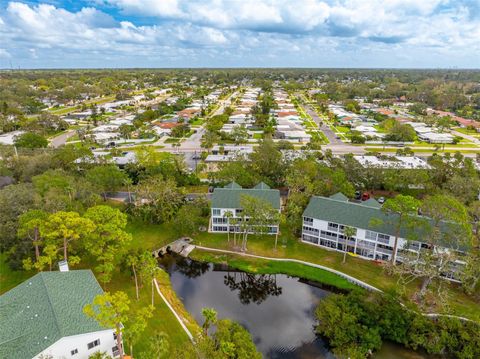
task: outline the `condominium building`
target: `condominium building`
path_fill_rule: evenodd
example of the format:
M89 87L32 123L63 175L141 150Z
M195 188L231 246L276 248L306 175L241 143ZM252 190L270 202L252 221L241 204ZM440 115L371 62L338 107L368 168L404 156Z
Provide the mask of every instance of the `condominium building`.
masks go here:
M243 209L241 205L241 200L243 196L251 196L266 201L275 209L280 211L280 190L272 189L263 182L250 189L243 188L234 181L223 188L215 188L212 195L211 212L210 231L216 233L241 232L241 222L249 220L242 215ZM279 223L268 225L268 234L277 234L279 229Z
M362 202L350 202L347 197L340 193L338 193L330 197L313 196L303 214L302 241L311 244L317 245L331 250L344 251L346 246L347 252L364 259L388 261L392 259L395 239L395 227L394 223L397 219L395 215L387 215L381 209L381 205L373 199ZM396 261L402 262L405 251L417 253L420 249L429 247L426 243L415 241L407 241L406 229L402 228L398 239L397 252L395 256ZM449 279L455 280L458 269L464 264L460 261L444 275ZM354 232L347 238L345 231L347 227L352 227ZM436 250L450 250L439 246Z

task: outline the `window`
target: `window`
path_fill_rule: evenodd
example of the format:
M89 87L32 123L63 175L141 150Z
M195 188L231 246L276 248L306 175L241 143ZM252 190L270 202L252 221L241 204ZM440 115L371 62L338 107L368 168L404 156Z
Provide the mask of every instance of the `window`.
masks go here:
M311 234L315 234L318 235L319 231L318 229L306 226L303 226L303 231L308 232Z
M371 240L375 241L377 238L377 233L373 231L366 230L365 234L365 238Z
M304 221L306 225L313 225L313 218L305 217L304 216Z
M120 354L118 347L119 346L116 346L112 347L112 354L115 356L119 356Z
M212 209L213 215L214 216L220 216L221 212L220 209L214 209L216 208Z
M338 224L329 222L328 225L328 229L334 231L338 231L339 226Z
M381 234L379 233L377 238L378 242L386 244L389 244L390 238L390 236L389 235Z
M224 223L228 223L228 219L226 218L218 218L214 217L212 221L214 223L220 223L220 224Z
M78 354L78 349L77 348L73 350L71 350L71 356L73 356L77 354Z
M117 333L115 332L113 332L113 336L114 340L117 340Z
M305 241L312 242L310 243L318 244L318 238L308 235L304 234L302 236L302 240Z
M100 339L98 339L94 341L87 344L87 346L89 350L95 347L100 345Z

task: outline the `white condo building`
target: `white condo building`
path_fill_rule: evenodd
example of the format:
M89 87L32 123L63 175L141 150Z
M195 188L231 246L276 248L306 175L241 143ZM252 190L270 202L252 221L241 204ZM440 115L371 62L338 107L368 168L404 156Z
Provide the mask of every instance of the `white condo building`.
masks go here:
M381 209L381 205L373 199L358 203L349 201L341 192L328 197L313 196L303 214L302 235L301 240L306 243L317 245L329 249L343 252L346 245L349 253L364 259L386 261L391 260L393 255L395 238L395 229L391 222L397 220L394 214L387 216ZM417 254L420 249L428 245L419 241L407 240L406 229L401 229L397 247L396 261L402 262L402 251L407 250ZM356 235L346 239L345 233L345 227L353 227ZM445 277L454 281L457 268L452 268L451 272L445 273ZM440 246L437 250L450 250ZM458 261L457 265L462 266L462 262Z
M237 232L241 232L241 221L243 220L241 204L241 200L242 196L249 196L261 199L271 204L272 207L280 211L280 190L272 189L263 182L250 189L246 189L233 182L222 188L215 188L212 196L211 211L210 232L218 233ZM279 224L273 224L268 227L268 234L279 234Z

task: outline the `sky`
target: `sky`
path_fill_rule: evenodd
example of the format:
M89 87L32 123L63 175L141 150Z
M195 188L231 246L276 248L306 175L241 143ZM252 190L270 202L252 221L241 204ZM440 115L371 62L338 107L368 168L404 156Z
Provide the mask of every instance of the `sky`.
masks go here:
M0 68L41 68L200 67L315 67L394 68L480 68L480 0L148 0L66 0L16 1L0 0Z

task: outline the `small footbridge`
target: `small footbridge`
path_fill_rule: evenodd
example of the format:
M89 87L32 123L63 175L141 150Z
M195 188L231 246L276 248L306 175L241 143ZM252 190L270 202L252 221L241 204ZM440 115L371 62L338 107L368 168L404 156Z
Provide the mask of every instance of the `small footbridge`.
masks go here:
M192 243L191 245L192 239L188 237L183 237L160 248L152 252L155 258L160 257L168 253L175 253L180 255L186 258L195 247Z

